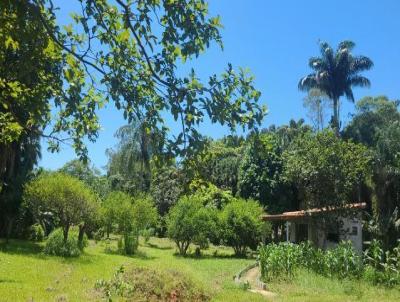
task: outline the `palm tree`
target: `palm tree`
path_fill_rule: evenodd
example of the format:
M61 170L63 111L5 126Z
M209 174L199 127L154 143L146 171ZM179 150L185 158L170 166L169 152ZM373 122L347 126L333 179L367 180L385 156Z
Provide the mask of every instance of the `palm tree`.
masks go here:
M332 100L333 110L332 125L337 135L339 135L339 98L345 95L348 100L354 102L353 87L370 87L370 80L361 75L361 72L372 68L373 62L368 57L362 56L353 56L351 52L355 45L353 41L342 41L338 46L336 53L328 43L324 42L320 42L320 47L321 57L311 57L309 61L309 66L314 72L302 78L298 85L299 89L303 91L308 91L315 88L326 94Z

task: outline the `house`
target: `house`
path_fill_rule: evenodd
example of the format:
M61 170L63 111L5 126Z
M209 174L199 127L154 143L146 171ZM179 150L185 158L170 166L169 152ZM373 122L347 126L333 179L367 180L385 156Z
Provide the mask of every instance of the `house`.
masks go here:
M286 241L296 243L304 241L310 241L316 246L323 249L328 249L335 246L342 240L351 240L356 251L361 252L363 243L362 234L361 211L366 207L366 203L354 203L348 204L341 207L330 207L316 208L305 210L295 211L274 215L263 215L262 218L264 221L277 222L286 222ZM329 215L336 218L334 223L325 224L322 228L321 221L324 216Z

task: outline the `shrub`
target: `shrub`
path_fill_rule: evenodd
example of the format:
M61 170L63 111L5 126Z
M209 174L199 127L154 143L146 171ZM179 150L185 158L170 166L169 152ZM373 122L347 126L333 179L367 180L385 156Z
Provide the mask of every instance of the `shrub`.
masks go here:
M221 215L221 222L223 230L222 236L227 245L233 247L236 255L240 256L245 255L247 248L256 249L257 245L261 242L262 238L263 224L265 223L259 218L263 213L262 207L255 201L251 200L247 201L240 199L231 202L225 207Z
M172 270L164 271L138 267L126 269L122 266L114 275L111 280L98 280L95 285L96 290L100 292L108 301L120 300L119 297L128 302L145 301L163 301L167 302L178 301L199 302L208 301L211 299L202 288L180 273Z
M32 225L29 230L30 232L29 239L35 241L39 241L37 242L43 241L44 237L45 237L45 233L43 228L41 224L37 223L33 225Z
M147 228L149 229L145 229L141 231L141 235L142 235L146 243L148 243L150 239L151 236L154 236L155 232L155 229L153 228Z
M44 251L46 254L51 255L66 257L75 257L79 256L88 243L86 235L81 246L78 242L78 230L72 229L68 237L67 241L64 240L63 231L60 227L51 233L47 239Z
M189 245L192 243L198 244L202 249L208 245L208 241L215 236L217 226L216 221L217 219L216 210L212 208L205 208L199 200L193 196L185 196L178 201L178 202L170 211L167 218L167 231L169 238L175 241L176 244L181 255L186 255Z
M132 232L130 233L124 234L119 238L118 243L118 248L119 252L128 255L134 255L137 250L139 244L137 232Z

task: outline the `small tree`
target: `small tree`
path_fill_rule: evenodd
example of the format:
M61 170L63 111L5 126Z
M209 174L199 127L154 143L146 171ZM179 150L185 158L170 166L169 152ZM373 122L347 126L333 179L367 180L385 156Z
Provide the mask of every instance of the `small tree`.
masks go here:
M114 226L117 226L118 222L118 216L120 213L120 205L131 204L131 197L127 194L123 192L117 191L109 193L107 197L104 201L101 208L101 214L102 222L108 239L110 234L114 230Z
M216 228L216 221L212 218L216 216L216 209L203 207L201 201L192 196L183 196L178 202L170 211L167 218L167 230L169 238L175 241L176 244L181 255L186 255L189 245L192 243L199 244L202 248L208 240L214 236Z
M84 225L93 219L97 212L98 204L95 195L86 187L84 183L75 178L62 173L50 173L38 177L26 185L24 192L24 200L37 218L40 218L44 212L52 213L57 220L63 231L63 235L64 243L67 243L70 227L74 225L79 225L81 230L84 230ZM79 238L83 238L83 231Z
M135 198L133 205L133 215L136 226L139 233L150 230L150 229L155 227L159 216L153 200L148 197L144 196Z
M234 251L237 256L242 256L246 254L247 248L256 249L257 245L261 242L264 228L261 218L263 211L262 207L256 201L250 200L248 201L241 199L232 202L225 207L221 214L221 223L223 227L223 238L227 245L233 247Z

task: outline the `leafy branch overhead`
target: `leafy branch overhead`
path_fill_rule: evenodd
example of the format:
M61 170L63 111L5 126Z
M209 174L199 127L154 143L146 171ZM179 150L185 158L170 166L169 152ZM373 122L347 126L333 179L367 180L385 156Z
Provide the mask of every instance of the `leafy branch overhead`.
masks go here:
M73 140L73 144L79 155L85 156L86 148L83 142L84 137L94 140L97 136L99 128L96 111L108 102L113 102L129 122L135 120L143 121L149 131L156 128L161 130L167 135L168 131L163 118L165 113L170 114L181 127L180 132L168 144L170 150L179 155L185 155L198 145L202 138L197 128L206 118L215 123L226 124L231 130L239 126L251 129L257 127L267 111L257 103L261 93L253 86L253 78L244 68L236 72L230 63L221 75L212 74L203 82L193 69L186 76L181 76L178 67L188 61L196 58L215 42L222 48L222 42L219 30L222 26L219 17L209 17L207 1L201 0L149 0L131 1L117 0L113 2L105 0L94 0L78 1L82 11L72 14L73 23L62 28L57 25L56 8L51 0L33 0L28 2L54 47L61 56L62 73L60 77L64 84L54 95L55 104L58 108L58 116L51 134L55 137L66 131ZM55 140L55 150L60 142Z

